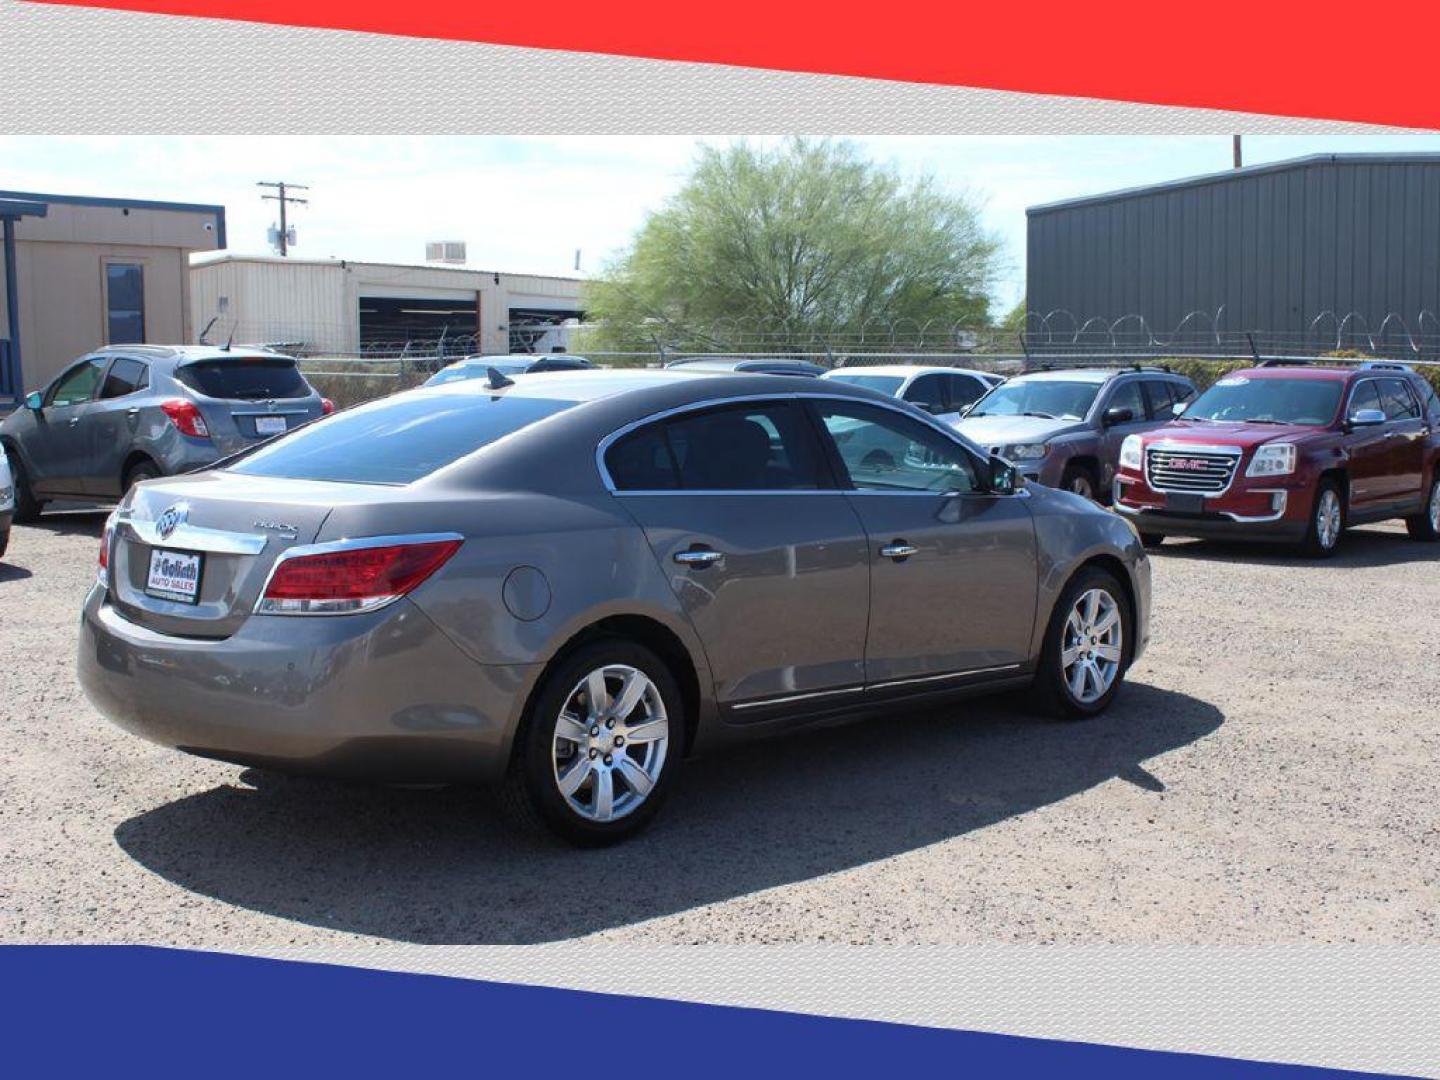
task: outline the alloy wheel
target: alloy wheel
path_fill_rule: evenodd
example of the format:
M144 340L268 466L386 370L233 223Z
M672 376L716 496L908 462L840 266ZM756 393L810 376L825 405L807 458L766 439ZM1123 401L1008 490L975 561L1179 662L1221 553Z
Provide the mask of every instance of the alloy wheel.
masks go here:
M1123 622L1118 601L1105 589L1093 588L1078 596L1064 624L1060 659L1063 677L1071 695L1081 704L1089 705L1103 697L1113 686L1118 676L1123 655Z
M1072 480L1069 489L1071 492L1093 501L1094 499L1094 488L1088 476L1081 474L1076 475Z
M627 816L645 802L658 781L668 752L669 722L660 689L643 671L628 665L614 664L594 669L573 688L557 718L553 743L553 775L559 791L576 814L593 822L609 822Z
M1327 551L1335 546L1340 535L1342 520L1342 510L1339 495L1333 488L1326 488L1321 494L1316 507L1316 537L1320 547ZM1432 507L1432 518L1435 513Z
M1428 509L1428 514L1431 528L1433 532L1440 533L1440 480L1437 480L1432 486Z

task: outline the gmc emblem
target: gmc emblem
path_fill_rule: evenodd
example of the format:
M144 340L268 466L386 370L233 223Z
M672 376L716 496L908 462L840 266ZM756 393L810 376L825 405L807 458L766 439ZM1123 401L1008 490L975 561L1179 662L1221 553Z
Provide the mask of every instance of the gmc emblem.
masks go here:
M1187 471L1205 471L1208 467L1208 463L1202 459L1180 458L1172 458L1165 466L1172 469Z

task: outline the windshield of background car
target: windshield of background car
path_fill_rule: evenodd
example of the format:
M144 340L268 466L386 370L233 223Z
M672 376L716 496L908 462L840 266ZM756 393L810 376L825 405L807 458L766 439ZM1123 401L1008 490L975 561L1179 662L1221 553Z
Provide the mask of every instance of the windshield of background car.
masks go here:
M402 485L414 482L491 443L572 406L573 401L453 392L443 395L424 393L404 395L336 414L284 436L229 467L229 471L246 475L307 480Z
M994 415L1028 415L1054 419L1083 419L1088 413L1102 385L1096 382L1064 381L1047 379L1025 380L1011 380L996 388L978 402L967 417Z
M212 398L236 400L257 400L306 397L312 390L298 370L293 359L281 357L235 357L194 362L176 367L175 377L190 388Z
M839 382L874 390L892 397L903 383L902 377L890 376L855 374L835 374L828 376L829 381Z
M1269 422L1300 425L1328 425L1335 417L1345 383L1340 379L1268 378L1254 379L1238 375L1223 378L1202 394L1183 414L1183 419L1225 422Z

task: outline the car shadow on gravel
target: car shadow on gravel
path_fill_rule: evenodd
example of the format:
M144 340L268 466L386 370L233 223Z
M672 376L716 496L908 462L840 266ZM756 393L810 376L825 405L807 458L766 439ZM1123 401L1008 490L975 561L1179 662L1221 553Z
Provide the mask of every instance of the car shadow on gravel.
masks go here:
M1403 529L1395 530L1359 527L1345 531L1336 554L1326 559L1309 558L1284 545L1250 542L1167 539L1166 544L1150 553L1161 557L1272 566L1318 566L1344 568L1372 568L1421 562L1440 562L1440 544L1412 540Z
M1152 792L1164 787L1141 763L1211 734L1224 720L1218 709L1193 697L1132 683L1106 716L1080 725L1038 720L1007 699L989 699L964 708L901 714L759 741L687 764L668 806L649 832L606 850L575 850L513 833L479 792L456 788L422 791L368 787L244 771L241 781L167 803L124 822L114 832L119 846L141 865L186 889L233 905L324 928L411 943L506 944L563 940L825 875L967 834L1119 778Z
M86 507L56 511L44 511L38 520L19 527L46 532L57 535L85 535L99 538L111 508L107 507L101 508Z

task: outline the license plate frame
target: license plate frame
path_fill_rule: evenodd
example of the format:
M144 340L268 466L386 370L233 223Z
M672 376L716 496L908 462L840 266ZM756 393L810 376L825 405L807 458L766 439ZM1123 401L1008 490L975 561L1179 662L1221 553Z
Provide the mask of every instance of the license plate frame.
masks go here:
M258 416L254 418L256 434L260 436L271 436L283 434L288 430L287 418L283 416L270 416Z
M153 598L195 606L199 603L201 585L204 573L204 553L162 548L153 548L150 553L144 594ZM188 582L185 568L194 566L193 584ZM157 559L162 561L168 558L172 561L170 567L160 566L157 574Z
M1205 507L1205 498L1204 494L1182 493L1169 493L1166 497L1166 509L1172 512L1197 515L1204 513Z

